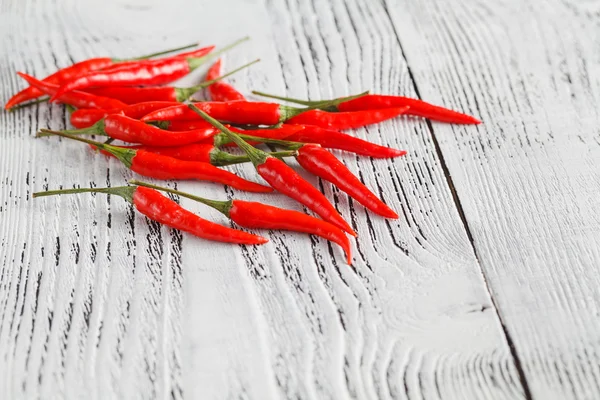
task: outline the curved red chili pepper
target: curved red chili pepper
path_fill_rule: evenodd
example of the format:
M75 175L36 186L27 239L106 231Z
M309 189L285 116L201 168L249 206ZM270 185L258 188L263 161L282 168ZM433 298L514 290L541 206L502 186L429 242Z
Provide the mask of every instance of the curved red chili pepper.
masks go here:
M259 125L274 125L280 122L284 116L281 111L281 107L286 107L275 103L252 102L242 101L234 101L232 102L200 102L194 103L194 105L211 116L216 119L233 123ZM201 118L184 104L181 104L152 112L140 119L143 121L166 121L197 120Z
M376 158L389 158L402 156L406 154L406 151L383 146L337 131L309 125L296 125L305 128L297 132L291 134L286 139L290 141L305 143L315 143L327 148L331 148L345 151Z
M220 225L204 219L190 212L153 189L140 186L121 186L123 187L67 189L33 193L33 197L40 197L54 195L82 193L100 193L118 195L134 205L139 212L151 219L167 226L187 232L204 239L228 243L247 244L263 244L269 242L266 238Z
M249 162L250 160L246 155L234 155L219 149L211 144L199 143L191 144L173 147L162 147L138 145L132 146L114 146L122 149L139 150L170 157L180 160L208 163L215 166L223 166ZM268 153L273 156L280 157L296 156L297 151L279 151L281 152ZM105 150L101 150L94 146L90 145L94 150L98 150L103 154L109 156L116 157L115 155Z
M82 90L89 87L124 86L152 86L166 84L181 78L200 66L206 61L208 56L203 57L183 58L172 58L152 60L142 63L138 63L131 66L124 65L118 68L112 68L105 71L94 71L70 81L61 86L57 93L51 97L51 101L65 93L75 90ZM216 55L231 48L242 41L238 41L232 45L226 47L214 53Z
M351 254L350 243L347 237L341 229L327 222L297 211L283 209L260 203L234 199L227 201L212 200L172 189L142 182L133 179L130 183L163 191L186 197L212 207L225 215L237 224L249 228L280 229L314 234L340 245L347 255L347 262L351 265Z
M79 129L90 127L105 117L112 114L121 113L133 119L138 119L151 112L163 108L170 107L177 104L176 102L161 102L153 101L151 102L147 102L139 103L127 106L121 109L102 110L92 109L78 109L73 112L70 117L70 121L73 126ZM181 130L191 130L196 128L190 128L188 129L178 129ZM204 128L209 125L203 124Z
M311 110L291 118L286 122L293 124L313 125L325 128L340 130L358 128L366 125L378 123L406 113L409 107L399 107L397 108L390 108L375 110L370 110L346 112L331 112L319 110Z
M86 87L85 92L100 96L111 97L119 100L128 105L135 104L142 102L153 101L161 101L178 102L176 88L166 86L146 87L124 86L111 86L107 87L87 88Z
M406 114L422 117L442 122L462 124L478 124L482 122L471 116L442 107L436 106L421 100L401 96L387 95L366 95L359 98L340 102L337 106L333 107L327 106L327 111L339 111L346 112L368 110L377 110L387 108L393 108L406 106L410 107ZM308 106L315 106L324 101L310 101L274 95L256 91L251 92L264 97L287 101Z
M216 167L208 163L178 160L174 158L160 155L142 150L136 150L130 168L135 172L141 175L152 178L166 180L175 179L179 180L183 179L202 180L223 184L243 191L262 193L268 193L273 191L272 188L253 182L244 179L228 171Z
M170 157L180 160L208 163L217 166L231 165L250 161L247 156L239 155L235 155L222 151L211 144L201 143L191 143L193 144L171 147L162 147L138 145L134 146L116 146L123 149L142 150L152 153ZM115 155L105 150L98 150L104 155L116 157ZM90 146L95 150L99 149L94 146Z
M150 101L159 101L182 102L187 100L195 93L226 77L236 73L259 61L255 60L231 71L224 75L215 77L210 80L188 88L183 88L167 86L157 87L140 87L118 86L91 88L86 89L86 92L117 99L129 104L133 104Z
M208 88L210 96L213 101L241 101L246 100L245 96L234 88L232 85L220 81L212 84ZM205 79L208 81L213 80L220 76L221 72L221 59L218 59L208 71Z
M248 228L280 229L303 232L316 235L338 244L343 249L347 256L347 263L351 265L352 259L349 239L342 230L328 222L318 219L297 211L283 209L255 202L251 202L234 199L231 204L229 215L233 222L241 226Z
M47 83L60 85L65 82L88 72L100 69L107 66L115 64L111 58L93 58L80 62L76 63L66 68L62 69L47 77L42 81ZM34 87L31 86L19 92L9 99L5 106L7 110L17 105L26 101L36 99L45 93Z
M213 126L203 120L183 120L181 121L165 121L166 125L162 128L171 131L180 131L191 130L209 127Z
M158 179L183 179L202 180L224 184L240 190L262 193L273 192L272 188L253 182L244 179L228 171L220 169L208 163L185 161L162 155L151 153L147 151L122 148L74 136L57 131L42 130L44 133L61 136L85 143L106 151L118 158L124 165L140 175Z
M336 99L325 102L306 108L299 108L280 105L276 103L239 101L219 102L202 102L194 103L194 106L201 110L210 116L218 120L237 124L258 125L274 125L292 119L297 116L319 107L334 106L345 99L350 99L359 97L365 94L358 95ZM183 104L155 111L143 117L141 121L164 121L197 120L201 118L187 106Z
M57 98L57 101L79 108L98 109L116 109L126 107L126 104L118 100L89 93L78 91L74 91L65 94ZM40 81L33 77L21 72L16 73L28 82L32 86L40 90L46 94L51 95L55 94L59 87L60 86L51 83Z
M130 105L122 109L123 114L131 118L139 120L141 118L145 115L151 112L165 108L170 107L179 103L174 102L161 101L149 101Z
M268 239L255 235L223 226L204 219L186 210L173 201L164 196L157 191L153 189L138 186L133 194L133 203L137 210L151 219L163 224L192 234L205 239L216 241L243 244L263 244L268 242Z
M78 62L68 67L61 69L41 81L61 85L71 80L90 72L98 70L115 65L126 63L132 63L135 61L129 60L123 60L104 57L99 58L94 58ZM37 98L44 93L38 89L30 86L13 96L5 105L5 109L9 109L23 102ZM144 59L177 51L197 45L193 44L142 56L135 59ZM183 56L187 53L183 53L178 56ZM200 49L195 51L204 50Z
M351 265L352 259L349 239L342 230L330 223L297 211L283 209L255 202L251 202L234 199L231 204L229 215L232 221L241 226L248 228L279 229L302 232L316 235L338 244L345 251L347 258L347 263Z
M128 68L132 68L141 66L146 63L150 61L174 59L192 58L196 58L205 56L212 51L216 47L211 45L211 46L206 47L194 50L188 52L180 53L166 57L162 57L154 60L141 59L133 61L128 61L126 64ZM100 69L104 72L120 68L125 64L121 63L115 63L107 67Z
M253 129L247 129L243 130L229 126L227 128L236 133L257 138L264 138L276 140L281 140L286 139L292 135L296 134L304 129L304 126L298 125L289 125L285 124L277 128ZM237 146L225 134L221 133L210 139L205 140L210 141L220 148L222 146L231 147ZM254 145L261 142L248 140L247 143Z
M111 114L99 121L91 127L77 130L66 130L62 133L73 134L89 134L106 135L112 138L131 143L138 143L151 146L161 146L165 147L176 146L198 142L213 137L219 131L212 127L203 128L187 131L167 131L121 114Z
M143 150L152 153L187 161L193 161L209 163L215 165L216 165L213 159L215 154L220 151L216 147L210 144L202 143L192 143L192 144L170 147L163 147L139 145L126 147L120 146L122 148L138 150ZM245 161L249 161L248 157L240 156L239 157L244 157Z
M402 96L382 95L366 95L366 96L339 104L338 109L343 112L348 111L355 111L368 110L409 106L410 108L407 114L413 115L443 122L462 124L480 124L481 121L469 115L431 104L418 99L414 99Z
M313 144L306 144L299 149L296 158L299 164L307 171L332 183L370 210L386 218L397 219L399 215L383 202L362 183L345 165L332 154L319 145Z
M273 157L267 157L263 163L256 165L256 169L260 176L271 185L274 189L299 202L318 214L320 217L354 236L358 236L354 231L338 212L335 208L321 192L305 180L295 171L281 160Z
M83 90L89 87L123 86L127 86L146 85L150 86L166 84L174 81L188 74L192 69L187 59L170 59L166 60L158 60L136 65L132 68L125 66L104 71L97 71L77 78L61 86L55 95L50 98L51 102L65 93L75 90Z
M75 128L80 129L88 128L92 126L96 123L101 120L106 116L111 114L121 112L117 109L110 110L88 109L78 109L71 113L70 118L70 122Z

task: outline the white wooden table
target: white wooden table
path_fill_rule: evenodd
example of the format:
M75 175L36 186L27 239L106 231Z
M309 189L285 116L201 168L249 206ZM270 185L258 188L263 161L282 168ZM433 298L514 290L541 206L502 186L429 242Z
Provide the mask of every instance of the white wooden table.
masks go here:
M202 1L118 0L1 0L0 5L0 101L24 86L14 71L21 70L42 77L75 61L94 56L133 56L197 40L222 45L248 34L253 40L225 56L229 67L260 57L263 63L231 78L245 92L256 89L303 98L327 98L365 91L415 96L482 117L483 126L453 126L404 118L353 132L356 136L410 151L404 159L376 160L337 152L343 161L402 215L398 222L377 218L329 184L313 179L361 235L354 247L354 270L345 265L338 249L317 238L286 232L265 232L271 243L255 248L209 243L147 221L116 197L84 195L31 200L31 192L61 187L122 185L133 175L115 161L93 155L85 146L63 140L32 138L38 127L64 128L68 117L63 107L42 105L0 115L0 399L60 398L317 399L600 399L600 4L599 0L466 0L238 0ZM236 196L299 209L280 195L256 196L192 182L169 183L171 187L215 198ZM225 224L225 218L187 199L179 199L185 207ZM249 179L258 179L249 165L233 169ZM183 86L199 81L202 70L179 83Z

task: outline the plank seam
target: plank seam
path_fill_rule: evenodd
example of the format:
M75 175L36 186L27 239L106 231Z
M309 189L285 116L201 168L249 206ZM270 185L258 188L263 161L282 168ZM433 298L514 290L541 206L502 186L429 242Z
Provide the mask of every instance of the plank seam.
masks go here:
M455 205L473 251L486 289L492 302L494 309L499 321L519 378L524 394L526 400L532 400L533 398L525 376L524 370L513 340L503 320L493 295L487 278L481 264L473 237L467 221L462 204L456 190L441 148L438 141L431 121L427 119L426 123L432 139L433 144L449 188ZM405 61L408 75L414 89L417 98L422 100L416 80L403 48L399 33L390 14L388 7L387 2L383 0L383 7L393 29L400 51L402 57Z

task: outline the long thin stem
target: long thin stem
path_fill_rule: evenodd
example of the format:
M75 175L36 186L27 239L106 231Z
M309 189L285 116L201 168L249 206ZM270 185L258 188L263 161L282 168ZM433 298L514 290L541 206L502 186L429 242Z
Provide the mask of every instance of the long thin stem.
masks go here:
M278 139L267 138L243 134L237 134L242 138L248 141L259 142L267 144L273 144L282 146L288 148L292 150L297 150L306 144L306 143L297 142ZM271 155L275 156L272 152Z
M189 65L191 71L197 68L208 60L213 59L219 56L229 50L246 41L251 39L247 36L232 43L214 52L212 52L204 56L195 58L187 58Z
M45 134L54 135L63 137L71 139L77 141L89 144L97 148L108 152L113 155L122 162L126 167L131 168L134 158L136 154L136 150L128 149L107 144L71 135L58 131L54 131L46 129L42 129L41 132Z
M280 112L281 114L280 119L280 123L310 110L320 109L329 111L333 111L337 110L337 106L342 103L348 101L367 95L370 92L366 91L357 95L353 95L319 102L315 102L308 106L304 108L299 108L280 105Z
M200 43L196 42L194 43L179 47L165 50L158 52L145 55L133 58L123 59L118 61L136 61L143 60L172 53L175 52L184 50L192 48L198 46L199 44Z
M258 91L252 91L252 93L261 96L294 103L304 105L308 107L308 108L302 110L307 111L313 109L320 109L327 110L336 111L339 104L367 95L370 92L368 91L359 94L328 100L314 101L304 100L270 94Z
M182 196L191 199L209 206L219 211L228 217L229 217L229 211L232 205L232 201L221 201L209 199L197 196L184 192L140 181L134 179L129 181L131 184L150 188Z
M255 148L246 142L237 134L231 131L218 121L201 110L192 103L187 106L199 115L205 120L225 134L232 141L241 149L246 153L254 165L256 166L264 163L269 156L269 155L261 150Z
M316 101L304 100L300 99L281 96L270 94L264 92L258 91L253 90L251 93L259 96L278 100L285 101L289 102L303 105L308 106L312 105L316 103Z
M107 136L104 130L104 121L100 120L93 125L89 127L85 128L77 129L54 131L46 129L42 129L35 135L38 137L51 136L57 134L54 132L61 132L62 134L73 135L94 135Z
M57 195L68 194L91 193L98 193L113 194L118 195L122 197L131 203L133 202L133 193L136 187L130 186L118 186L120 187L98 188L87 188L67 189L38 192L32 194L33 198Z

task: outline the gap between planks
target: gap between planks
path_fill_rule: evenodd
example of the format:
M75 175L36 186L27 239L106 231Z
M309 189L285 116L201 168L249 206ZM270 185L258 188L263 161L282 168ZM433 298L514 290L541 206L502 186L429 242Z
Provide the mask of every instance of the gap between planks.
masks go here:
M494 297L489 284L488 278L483 270L471 230L466 219L465 213L459 197L457 193L444 156L439 144L434 127L429 119L426 123L432 138L436 153L440 163L458 213L463 225L475 257L477 261L477 265L483 279L486 290L492 302L495 314L500 322L503 334L510 350L519 379L524 391L524 395L527 400L532 400L532 395L524 373L523 366L511 336L506 327L505 322L499 312L497 303ZM406 64L406 67L417 98L422 99L417 82L411 68L410 63L404 52L400 35L390 15L387 2L383 0L383 7L387 17L392 25L401 54Z

